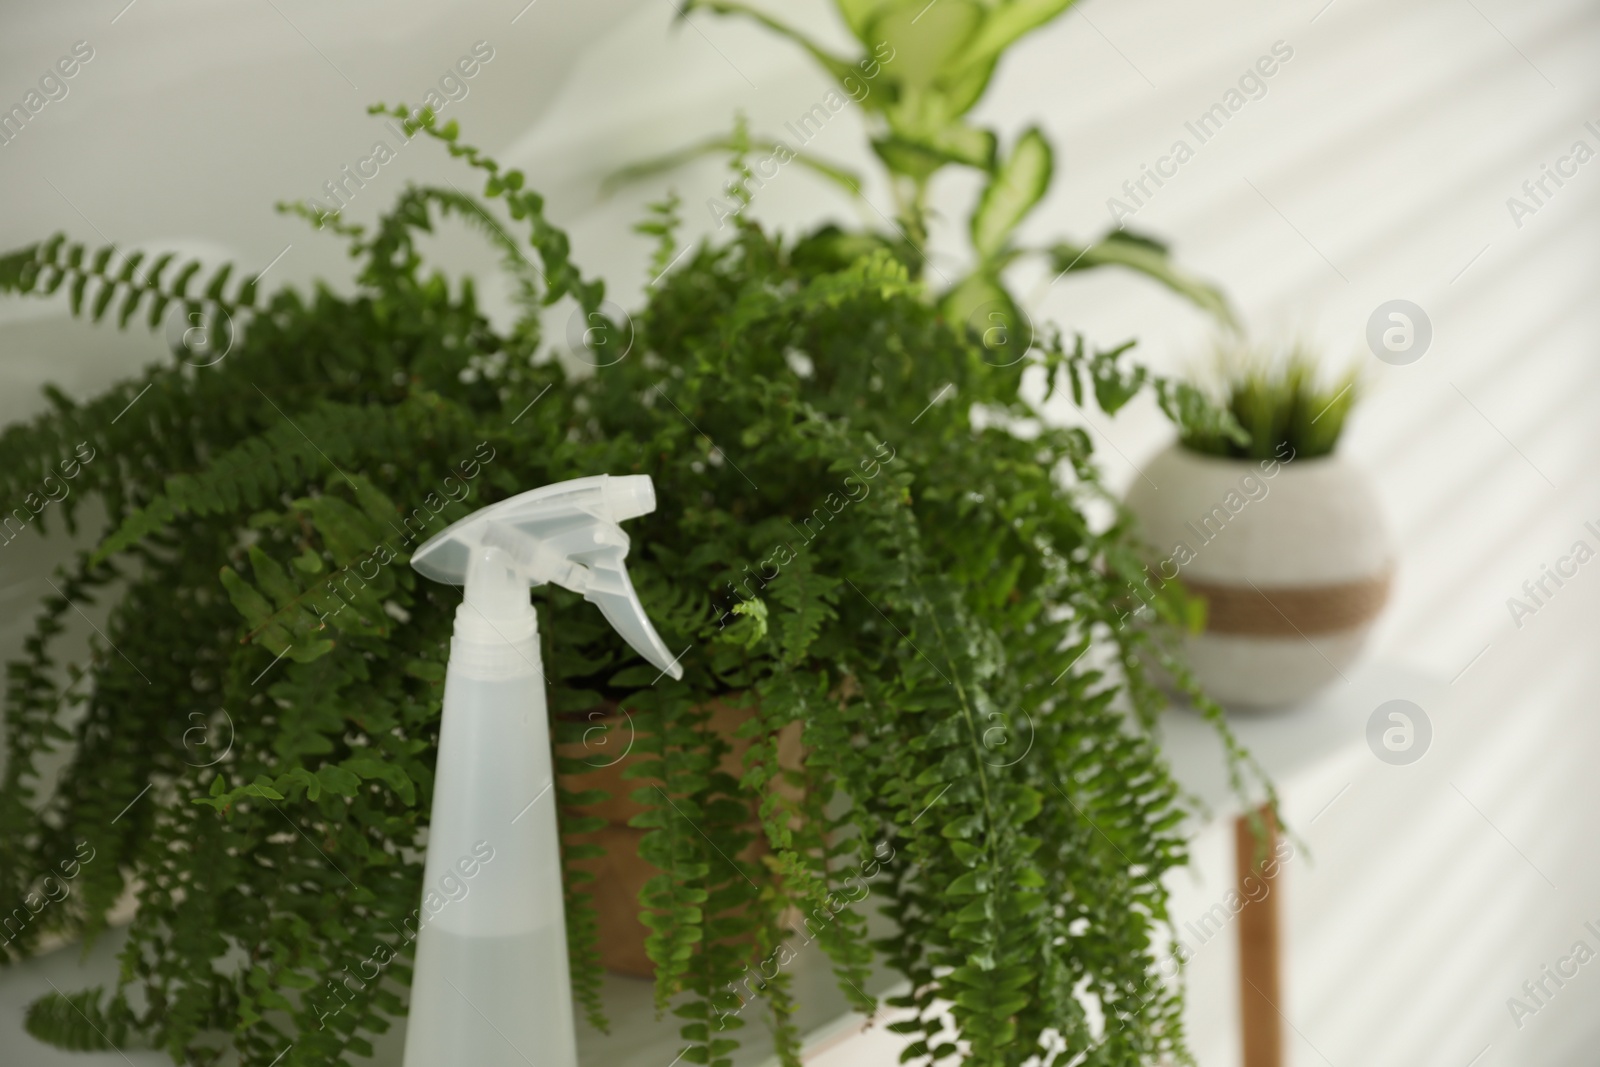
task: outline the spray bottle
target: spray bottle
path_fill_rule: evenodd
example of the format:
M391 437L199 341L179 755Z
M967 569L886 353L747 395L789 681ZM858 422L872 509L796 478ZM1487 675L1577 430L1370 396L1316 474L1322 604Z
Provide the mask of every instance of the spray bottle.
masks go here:
M645 614L623 566L630 540L617 524L655 510L654 489L650 477L600 475L533 489L475 512L430 539L412 557L412 566L427 579L465 586L463 603L456 612L445 690L404 1061L405 1067L577 1067L565 926L555 790L537 624L528 589L549 582L584 595L643 658L676 679L682 673Z

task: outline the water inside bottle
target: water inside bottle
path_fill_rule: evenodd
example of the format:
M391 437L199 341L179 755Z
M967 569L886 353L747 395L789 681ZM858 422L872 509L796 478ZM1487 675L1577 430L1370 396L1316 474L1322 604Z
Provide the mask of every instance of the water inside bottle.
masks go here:
M577 1062L570 987L564 982L565 969L550 969L547 961L566 957L565 932L554 925L518 935L486 937L462 935L431 925L419 933L417 974L412 988L405 1061L408 1067L571 1067ZM424 952L430 956L428 967L420 966ZM531 997L518 991L535 990Z

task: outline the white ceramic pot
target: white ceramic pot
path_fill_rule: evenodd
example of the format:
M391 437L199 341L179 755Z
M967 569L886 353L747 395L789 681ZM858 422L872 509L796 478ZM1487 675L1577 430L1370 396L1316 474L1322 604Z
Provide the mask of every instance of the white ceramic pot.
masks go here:
M1144 539L1155 549L1154 582L1177 579L1208 603L1206 631L1186 639L1188 659L1207 692L1224 704L1276 708L1296 704L1341 677L1356 662L1372 624L1387 599L1395 556L1376 496L1364 471L1336 455L1298 460L1285 448L1282 459L1262 461L1219 458L1190 452L1175 444L1149 461L1126 497Z

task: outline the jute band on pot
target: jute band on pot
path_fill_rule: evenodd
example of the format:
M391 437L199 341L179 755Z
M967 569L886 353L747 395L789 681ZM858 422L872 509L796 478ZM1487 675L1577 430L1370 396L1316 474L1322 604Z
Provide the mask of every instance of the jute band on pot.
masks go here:
M1387 571L1370 579L1320 585L1274 586L1207 582L1185 578L1181 581L1191 592L1207 601L1206 631L1219 634L1276 637L1333 633L1351 629L1371 621L1381 610L1388 597L1392 574Z

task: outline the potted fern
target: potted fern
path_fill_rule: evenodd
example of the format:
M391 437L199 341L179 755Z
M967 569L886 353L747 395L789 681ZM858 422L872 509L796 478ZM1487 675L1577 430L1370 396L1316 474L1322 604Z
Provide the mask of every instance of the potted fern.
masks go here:
M1131 486L1126 500L1156 552L1142 593L1175 580L1196 596L1205 609L1203 631L1186 637L1187 657L1208 692L1224 702L1257 707L1293 706L1338 679L1354 664L1386 599L1393 572L1393 550L1375 492L1362 469L1335 452L1360 386L1354 370L1327 381L1320 361L1307 349L1298 346L1280 354L1229 348L1219 351L1220 400L1249 435L1247 443L1203 431L1181 433L1177 442L1151 460Z
M452 595L410 576L408 550L463 513L528 487L600 471L651 474L663 506L643 521L630 570L650 615L685 667L681 682L646 668L566 592L540 590L541 637L558 742L590 747L594 708L626 709L638 762L629 823L652 874L637 897L659 1010L680 1018L684 1062L726 1064L746 1022L765 1016L785 1064L800 1052L786 942L796 913L809 915L847 998L871 1013L870 968L897 973L911 1055L1017 1065L1054 1045L1125 1064L1183 1055L1180 989L1159 977L1173 945L1161 875L1184 862L1184 801L1150 733L1162 700L1146 660L1172 671L1221 730L1240 789L1253 768L1172 650L1189 602L1175 589L1153 597L1154 627L1124 625L1144 556L1130 522L1092 517L1109 500L1087 435L1069 427L1012 432L1035 415L1020 391L1023 359L1057 392L1110 413L1150 389L1185 436L1238 436L1238 426L1194 389L1049 329L1003 361L950 292L924 283L903 233L774 235L741 215L729 241L679 249L676 200L661 201L640 227L660 242L632 331L589 330L593 373L570 373L541 335L543 311L562 301L591 323L604 318L605 285L583 274L522 172L503 168L425 112L393 111L479 173L482 194L412 186L368 226L298 209L355 257L356 292L263 290L221 266L194 290L199 264L84 248L59 236L0 258L0 292L67 296L74 315L159 324L168 311L228 316L239 332L223 357L158 366L83 402L53 392L51 412L0 434L0 493L22 495L83 441L106 459L84 467L59 516L71 523L94 498L109 516L104 538L59 571L8 687L5 780L0 796L0 892L21 899L83 842L95 849L67 902L41 912L3 951L14 960L49 933L95 938L124 893L137 899L116 987L46 995L28 1010L29 1032L65 1048L156 1046L180 1063L331 1064L361 1054L404 1013ZM605 1027L592 867L603 855L604 761L568 760L559 790L576 999L594 1026ZM523 306L514 325L496 330L479 308L473 282L428 269L418 236L454 218L500 249ZM1011 164L1037 169L1039 136L1006 156L978 154L996 184L973 218L989 249L971 285L1002 294L1011 231L1044 189L1009 200ZM968 134L902 126L907 196L907 222L923 218L917 186ZM64 619L89 597L111 602L103 637L88 662L55 669ZM1004 44L1066 7L1004 4L976 68L982 83ZM180 744L196 716L227 731L226 755L199 767ZM59 749L68 759L54 790L44 790L39 761ZM1141 246L1141 267L1177 278L1153 246ZM867 908L880 910L893 932L869 937ZM730 706L742 722L733 738L713 720ZM733 144L734 174L749 174L748 145ZM804 758L784 755L798 730Z

